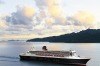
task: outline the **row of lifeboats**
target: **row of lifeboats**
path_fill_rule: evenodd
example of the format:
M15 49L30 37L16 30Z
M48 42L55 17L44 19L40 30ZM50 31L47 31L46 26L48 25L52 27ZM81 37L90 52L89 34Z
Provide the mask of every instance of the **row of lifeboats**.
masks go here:
M64 54L55 54L43 53L36 53L36 55L43 56L51 56L60 57L64 57Z

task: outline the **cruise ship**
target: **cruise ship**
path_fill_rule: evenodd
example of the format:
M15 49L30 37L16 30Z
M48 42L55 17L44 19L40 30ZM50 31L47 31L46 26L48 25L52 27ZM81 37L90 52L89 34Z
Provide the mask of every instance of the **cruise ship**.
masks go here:
M27 53L22 53L18 56L20 56L20 60L27 60L40 61L51 62L65 64L78 65L86 65L86 64L90 59L91 58L82 57L78 55L77 55L75 50L61 51L52 51L48 50L46 46L43 46L41 51L32 50L25 52Z

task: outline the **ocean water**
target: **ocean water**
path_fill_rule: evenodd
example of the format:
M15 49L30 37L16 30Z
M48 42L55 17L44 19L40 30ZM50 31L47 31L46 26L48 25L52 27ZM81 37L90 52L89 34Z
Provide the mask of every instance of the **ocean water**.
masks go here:
M86 66L100 66L100 56L99 58L100 54L100 44L98 43L57 43L41 42L28 42L14 41L11 41L7 42L0 42L0 66L12 66L10 65L15 66L72 66L70 65L64 65L51 63L43 62L26 61L20 61L19 56L20 53L23 53L27 51L32 49L33 46L35 50L41 50L42 45L43 46L47 46L48 50L68 50L73 49L71 50L76 50L77 54L81 56L90 57L91 59L87 64Z

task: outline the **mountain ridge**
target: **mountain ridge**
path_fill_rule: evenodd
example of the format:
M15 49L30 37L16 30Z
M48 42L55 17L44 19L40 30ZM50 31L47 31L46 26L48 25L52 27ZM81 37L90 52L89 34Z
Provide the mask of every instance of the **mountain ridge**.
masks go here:
M42 38L38 38L32 39L27 40L27 42L55 42L68 43L100 43L100 29L86 29L88 30L84 30L77 33L64 34L59 36L54 36Z

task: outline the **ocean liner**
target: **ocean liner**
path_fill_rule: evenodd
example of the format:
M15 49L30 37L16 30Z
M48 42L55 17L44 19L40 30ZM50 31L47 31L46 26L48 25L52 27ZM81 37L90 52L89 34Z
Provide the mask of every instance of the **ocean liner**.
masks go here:
M27 60L40 61L44 61L48 62L46 61L51 62L65 64L69 64L74 65L72 64L77 65L86 65L86 64L90 59L91 58L82 57L77 55L75 50L61 51L52 51L48 50L46 46L43 46L42 49L42 51L31 50L25 53L22 53L18 56L20 56L20 60Z

